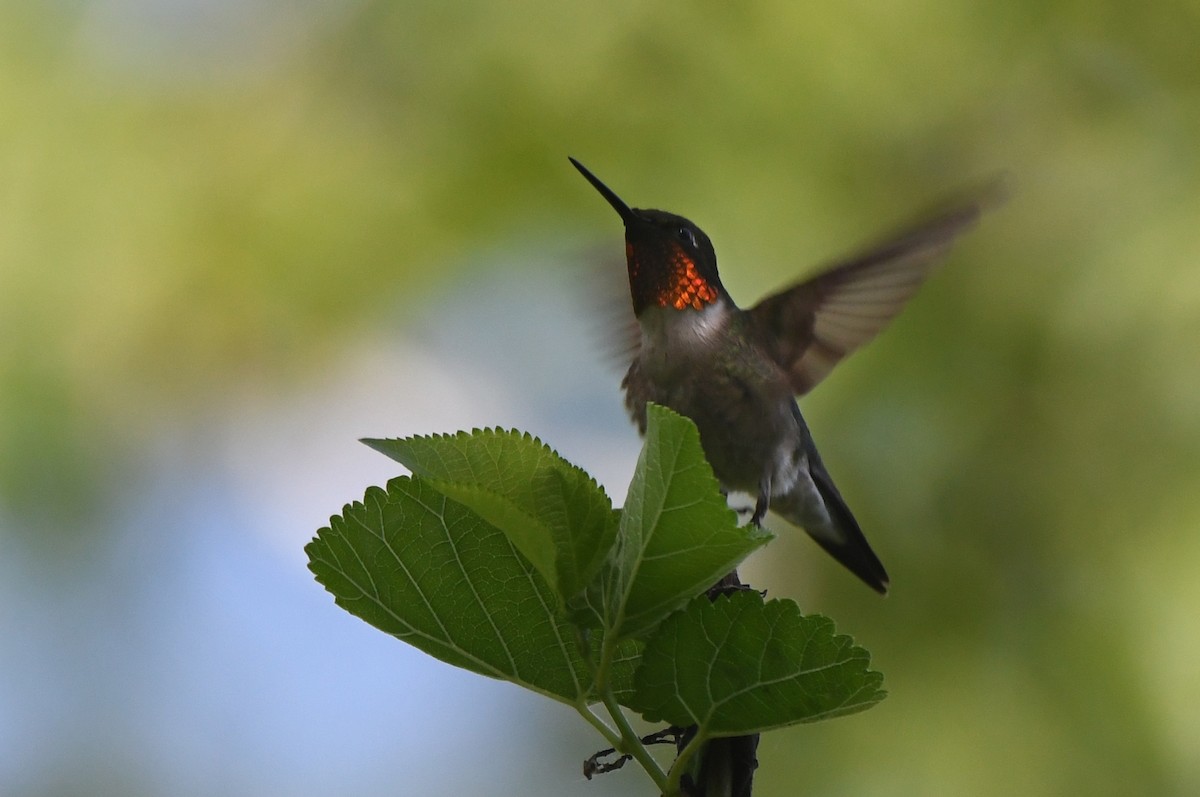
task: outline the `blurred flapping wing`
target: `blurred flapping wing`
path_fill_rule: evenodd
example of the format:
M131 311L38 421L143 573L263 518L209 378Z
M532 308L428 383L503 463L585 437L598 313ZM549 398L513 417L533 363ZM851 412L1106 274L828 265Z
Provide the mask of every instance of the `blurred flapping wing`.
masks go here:
M977 194L975 200L956 203L859 254L840 262L806 281L765 298L747 311L764 347L787 374L797 396L806 393L819 383L842 359L874 338L902 309L958 237L972 227L985 209L995 204L1001 194L998 185Z

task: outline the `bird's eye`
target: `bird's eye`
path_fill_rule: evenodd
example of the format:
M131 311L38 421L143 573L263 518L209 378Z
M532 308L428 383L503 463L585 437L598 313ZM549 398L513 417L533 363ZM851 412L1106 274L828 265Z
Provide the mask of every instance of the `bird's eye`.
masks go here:
M694 233L689 227L682 226L677 229L677 234L680 241L692 248L697 247L697 242Z

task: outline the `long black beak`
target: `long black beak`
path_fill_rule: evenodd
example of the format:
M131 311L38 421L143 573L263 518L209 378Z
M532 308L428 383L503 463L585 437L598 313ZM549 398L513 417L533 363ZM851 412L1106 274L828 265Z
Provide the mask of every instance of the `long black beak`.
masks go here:
M577 160L572 157L568 158L575 167L609 203L621 217L623 222L628 225L635 220L634 211L627 205L610 189Z

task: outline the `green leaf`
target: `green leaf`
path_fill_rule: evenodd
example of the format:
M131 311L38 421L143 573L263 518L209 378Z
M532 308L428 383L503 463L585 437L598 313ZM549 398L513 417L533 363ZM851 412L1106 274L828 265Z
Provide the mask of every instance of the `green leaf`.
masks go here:
M819 615L804 616L792 600L765 601L758 592L744 591L712 601L700 596L684 610L667 618L648 642L635 681L635 695L627 705L643 714L648 721L684 726L696 724L707 737L751 734L798 723L813 722L865 710L884 698L882 675L869 669L869 654L846 636L835 634L832 620Z
M362 442L408 467L414 475L433 481L440 491L464 504L509 536L513 543L554 589L563 605L590 583L611 549L617 530L617 516L607 495L587 473L569 463L536 438L515 431L477 430L469 434L425 436L384 440L367 439Z
M505 534L465 506L442 495L434 485L404 477L389 481L386 491L372 487L361 502L348 505L306 547L311 569L341 607L378 628L446 662L491 677L507 680L564 702L576 703L589 693L591 677L576 640L576 630L561 619L554 592ZM627 646L621 649L626 674L638 651Z
M730 572L750 553L771 539L771 535L757 528L740 528L725 500L703 454L698 433L692 421L664 407L649 405L646 438L621 516L616 551L599 580L599 596L588 595L609 632L620 638L649 633L657 623Z

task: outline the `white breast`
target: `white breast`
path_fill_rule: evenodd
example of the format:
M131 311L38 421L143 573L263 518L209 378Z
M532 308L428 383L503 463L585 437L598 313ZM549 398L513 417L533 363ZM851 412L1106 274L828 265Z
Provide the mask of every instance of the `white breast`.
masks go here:
M685 360L706 352L727 325L730 310L723 301L717 301L700 310L681 310L653 307L645 309L639 320L641 331L641 356L645 367L652 372L670 368L672 361Z

